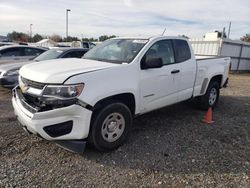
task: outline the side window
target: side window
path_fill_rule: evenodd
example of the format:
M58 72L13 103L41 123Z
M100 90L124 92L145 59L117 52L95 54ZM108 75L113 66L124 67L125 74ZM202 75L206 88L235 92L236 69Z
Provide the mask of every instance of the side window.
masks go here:
M39 55L46 51L47 50L38 49L34 49L36 50L36 54Z
M70 58L74 57L75 51L71 51L67 53L62 56L62 58Z
M94 43L89 43L89 47L90 49L96 46Z
M82 42L82 48L89 48L88 42Z
M187 42L188 41L182 40L175 39L177 40L173 40L174 47L175 51L176 58L176 62L183 62L190 59L191 58L191 54L189 46Z
M36 56L42 53L42 51L38 49L30 48L24 48L24 52L25 56Z
M61 58L80 58L87 52L83 51L72 51L67 53Z
M163 62L163 65L167 65L170 64L175 63L174 53L172 45L172 42L169 40L162 40L157 42L152 46L151 46L149 50L148 50L146 54L146 58L161 58Z
M78 52L78 56L76 57L80 58L84 56L83 55L88 51L78 51L77 54Z
M16 56L20 56L20 52L19 48L10 48L3 50L0 52L2 57Z

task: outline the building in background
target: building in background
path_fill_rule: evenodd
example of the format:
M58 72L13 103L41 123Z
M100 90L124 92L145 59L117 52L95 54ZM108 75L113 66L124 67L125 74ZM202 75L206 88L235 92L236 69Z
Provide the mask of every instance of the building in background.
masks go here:
M222 37L218 35L218 31L213 33L206 33L202 39L190 39L195 55L199 57L200 56L205 57L224 56L231 57L231 70L236 71L250 71L250 43L236 40L232 40L225 38L220 38Z
M33 43L37 46L50 48L51 47L56 47L57 45L58 44L54 41L50 39L44 39L36 43Z
M8 38L5 36L0 35L0 42L8 41Z

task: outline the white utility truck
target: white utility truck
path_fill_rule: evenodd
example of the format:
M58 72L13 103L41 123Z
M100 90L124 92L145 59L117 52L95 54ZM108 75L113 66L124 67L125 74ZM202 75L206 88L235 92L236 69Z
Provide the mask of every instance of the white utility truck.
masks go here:
M92 49L84 55L83 59L61 59L29 64L22 67L20 71L19 84L13 91L13 97L12 101L15 113L22 126L29 132L38 135L47 140L53 140L65 148L78 152L83 150L87 141L98 150L103 151L115 149L123 143L132 124L133 117L170 105L193 98L197 100L201 108L206 109L210 106L214 107L218 101L220 89L227 84L230 61L230 58L226 57L207 59L196 59L191 48L189 41L180 37L157 36L149 38L117 38L108 40Z

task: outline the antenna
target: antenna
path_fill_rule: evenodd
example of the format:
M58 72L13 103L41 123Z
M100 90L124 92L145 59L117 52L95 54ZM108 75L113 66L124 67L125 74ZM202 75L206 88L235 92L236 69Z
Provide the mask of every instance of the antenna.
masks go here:
M162 34L162 36L163 36L166 30L166 28L165 28Z

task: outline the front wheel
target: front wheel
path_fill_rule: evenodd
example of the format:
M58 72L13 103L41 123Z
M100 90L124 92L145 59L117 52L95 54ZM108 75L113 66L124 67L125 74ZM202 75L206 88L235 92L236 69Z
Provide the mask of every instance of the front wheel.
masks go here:
M216 81L212 82L211 82L208 87L206 92L205 95L198 97L198 104L199 108L204 109L202 110L206 110L210 107L214 108L216 105L218 101L220 92L219 87L220 89L218 82L214 82Z
M107 105L97 112L94 112L88 141L89 140L90 144L100 151L107 151L115 149L124 143L125 140L127 136L129 130L132 124L132 115L128 107L124 104L119 102L115 102Z

